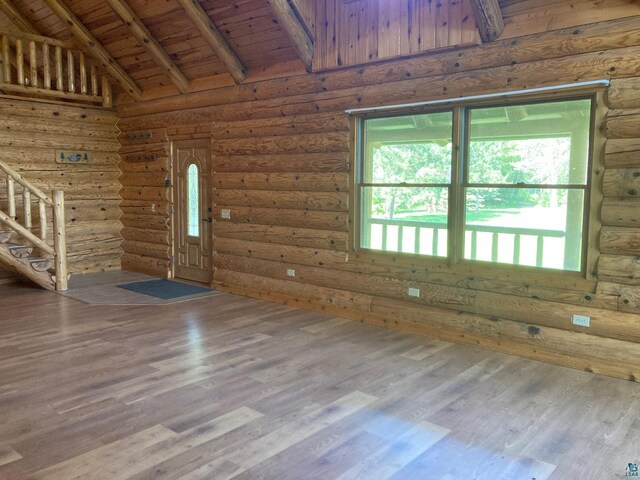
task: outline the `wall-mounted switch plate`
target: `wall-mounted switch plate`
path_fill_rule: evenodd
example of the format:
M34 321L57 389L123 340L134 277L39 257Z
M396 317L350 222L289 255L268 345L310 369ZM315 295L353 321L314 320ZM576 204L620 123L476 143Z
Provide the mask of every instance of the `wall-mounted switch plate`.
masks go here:
M577 315L573 315L572 318L572 323L575 325L586 327L590 327L590 318L589 316Z
M287 269L287 276L290 277L295 277L296 274L295 269Z
M412 297L420 297L420 289L416 288L410 288L412 287L408 288L408 295Z
M229 219L231 218L231 214L230 209L221 209L221 213L220 214L222 219Z

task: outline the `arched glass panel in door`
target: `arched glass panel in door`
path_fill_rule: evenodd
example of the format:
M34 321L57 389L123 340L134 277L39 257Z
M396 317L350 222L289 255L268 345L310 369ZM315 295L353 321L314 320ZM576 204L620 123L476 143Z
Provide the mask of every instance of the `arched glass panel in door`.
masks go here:
M191 164L187 170L187 232L189 236L198 237L200 234L199 189L199 170L196 164Z

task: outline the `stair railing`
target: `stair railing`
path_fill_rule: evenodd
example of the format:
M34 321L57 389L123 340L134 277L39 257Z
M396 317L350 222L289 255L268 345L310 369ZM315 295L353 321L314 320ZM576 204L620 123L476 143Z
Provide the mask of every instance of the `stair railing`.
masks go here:
M59 190L52 190L52 199L24 178L4 162L0 161L0 171L6 174L6 183L8 214L0 210L0 223L5 224L25 240L54 258L55 278L56 290L63 291L67 290L68 275L67 270L67 257L65 219L64 192ZM15 184L22 186L22 193L23 223L17 221ZM37 200L39 213L39 235L35 235L32 231L33 227L32 216L32 204L34 196ZM52 209L53 227L53 247L47 243L47 211L48 207Z
M84 53L76 48L70 43L47 37L22 32L16 33L0 30L0 90L9 93L15 93L43 97L51 97L80 102L100 104L106 107L112 107L112 91L108 80L104 75L100 79L95 65L90 64Z

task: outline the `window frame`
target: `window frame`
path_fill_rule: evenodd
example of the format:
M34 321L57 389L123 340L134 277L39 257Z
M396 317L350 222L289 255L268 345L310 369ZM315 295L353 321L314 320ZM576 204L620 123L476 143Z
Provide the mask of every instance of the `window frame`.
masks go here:
M571 281L577 278L593 280L599 252L597 237L601 227L599 212L602 200L601 178L603 173L604 137L601 130L606 114L604 99L605 86L595 87L591 85L589 89L562 90L497 98L493 97L468 101L463 98L433 105L420 105L394 109L374 110L370 112L355 112L350 114L353 167L351 171L351 199L349 239L350 251L360 258L396 264L403 260L412 265L424 265L427 269L456 271L474 274L487 272L499 274L509 271L518 271L524 274L564 277ZM581 262L579 271L485 261L464 258L465 232L466 189L477 185L468 183L469 116L472 109L561 102L573 100L591 100L589 139L586 182L583 188L584 193L582 227ZM447 225L448 237L448 247L447 258L408 252L378 250L362 247L362 230L364 220L362 198L363 179L365 164L365 122L370 119L406 116L450 111L453 115L451 177ZM539 184L528 188L541 188Z

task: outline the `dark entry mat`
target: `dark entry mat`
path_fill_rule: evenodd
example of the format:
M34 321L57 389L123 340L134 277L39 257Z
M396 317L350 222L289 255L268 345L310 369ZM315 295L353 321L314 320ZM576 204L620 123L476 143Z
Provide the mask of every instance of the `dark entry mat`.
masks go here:
M165 279L152 280L118 285L116 286L120 288L165 300L172 299L199 294L209 293L212 291L207 288L186 284Z

